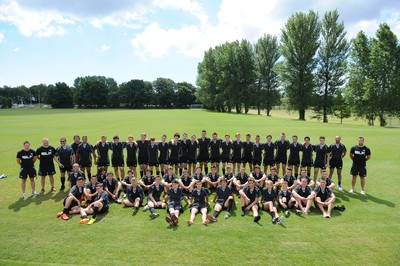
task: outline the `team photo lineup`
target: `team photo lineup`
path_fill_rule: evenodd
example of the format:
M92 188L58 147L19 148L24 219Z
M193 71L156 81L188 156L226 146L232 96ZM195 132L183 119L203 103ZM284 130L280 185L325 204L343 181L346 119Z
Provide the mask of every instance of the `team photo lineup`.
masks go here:
M235 204L242 217L248 212L252 213L254 222L259 222L261 210L271 214L273 224L282 224L283 216L289 217L292 211L298 215L307 215L313 206L322 213L323 218L330 218L336 197L332 188L342 191L342 170L344 158L348 152L340 137L335 135L333 144L327 144L324 136L319 137L318 142L312 144L310 137L291 136L291 142L283 132L276 140L268 134L263 142L258 134L254 137L247 133L243 139L238 132L232 139L228 133L222 139L214 132L210 139L204 129L200 136L175 133L172 139L168 140L166 135L162 135L160 141L143 133L137 141L132 135L122 142L117 134L110 142L104 135L90 144L86 136L75 135L70 146L65 137L60 138L60 145L56 148L51 146L47 138L42 138L42 146L36 149L31 148L29 140L23 143L23 149L17 153L16 160L20 167L22 198L26 198L26 182L29 178L33 198L45 193L47 175L49 179L51 192L56 192L54 177L56 173L55 161L59 168L61 185L60 190L70 190L56 217L68 221L71 214L81 214L80 224L94 224L98 214L109 212L110 201L132 208L132 215L136 214L140 208L150 212L149 217L153 220L161 215L155 210L164 209L168 212L165 219L171 228L177 226L185 205L189 207L190 213L187 225L193 224L198 213L201 215L201 223L205 225L216 221L222 211L225 219L229 219ZM371 151L364 143L364 137L358 137L357 144L350 149L349 156L352 161L350 172L352 178L349 193L354 193L357 177L360 177L361 188L360 194L365 196L365 178L367 174L366 162L371 158ZM41 190L37 194L35 179L36 175L40 177ZM92 165L96 165L97 172L91 173ZM36 173L35 163L39 159L39 167ZM333 175L337 176L337 186L333 181ZM342 211L346 208L342 206L336 208Z

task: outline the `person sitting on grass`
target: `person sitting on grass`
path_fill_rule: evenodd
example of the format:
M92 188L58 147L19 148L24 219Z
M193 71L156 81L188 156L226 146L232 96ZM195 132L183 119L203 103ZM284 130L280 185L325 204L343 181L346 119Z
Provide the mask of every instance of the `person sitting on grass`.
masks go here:
M107 193L103 189L103 184L97 182L96 186L96 190L97 192L95 197L88 207L85 208L80 211L82 219L81 218L80 224L90 224L88 225L95 223L97 219L97 214L101 213L105 213L108 211L109 207L109 198ZM92 214L92 218L90 220L87 216L91 214Z
M123 198L126 198L128 189L130 187L131 183L130 179L131 180L134 176L133 175L133 170L128 170L128 176L124 177L124 178L121 182L122 187L124 192Z
M299 186L302 182L300 181L304 178L306 178L307 182L307 185L311 187L314 187L315 186L315 182L311 179L311 177L307 175L306 169L302 169L299 177L298 178L297 183Z
M315 191L315 198L314 203L315 201L315 206L319 208L323 214L324 219L325 218L330 218L331 216L331 211L334 203L336 199L335 195L329 187L327 187L327 183L325 179L323 177L319 182L319 186L315 188L314 193ZM325 208L327 208L326 212Z
M267 178L265 174L260 170L260 166L259 165L255 165L254 167L254 171L252 173L251 171L250 177L251 177L255 178L256 182L256 185L259 187L260 191L263 187L266 179Z
M190 201L191 205L190 206L191 213L190 214L190 218L187 222L188 225L192 225L194 223L195 217L198 212L201 212L202 216L202 224L206 226L209 222L208 218L211 220L216 220L211 218L211 216L207 217L208 207L208 190L202 187L202 183L198 180L195 185L195 188L193 189Z
M144 176L139 180L139 184L142 188L144 192L145 195L148 195L151 185L153 185L155 177L152 175L152 171L150 169L146 169L148 170L145 170L145 176Z
M247 173L246 174L245 169L244 167L240 167L239 173L235 175L233 182L233 183L236 188L236 189L238 192L246 186L247 186L248 179L249 177Z
M75 214L80 212L81 206L81 200L85 192L84 191L84 181L83 177L79 177L76 183L71 189L68 196L65 198L63 204L64 204L64 208L62 212L57 213L57 218L61 217L64 220L69 220L68 214Z
M255 179L251 177L248 180L247 185L239 191L241 204L242 208L241 216L244 216L246 211L253 210L254 222L258 222L261 218L258 213L259 209L259 201L260 193L259 189L255 184Z
M179 181L178 179L179 184L182 189L183 193L183 198L187 205L188 203L189 205L189 200L192 190L194 183L191 181L193 180L189 173L190 172L186 169L184 169L183 174L180 179Z
M150 186L147 204L148 205L144 206L143 211L150 210L150 215L149 215L151 219L154 219L160 216L155 211L155 209L164 209L166 208L166 204L161 199L161 195L164 191L164 187L161 183L161 178L158 174L155 178L155 180L154 184Z
M224 173L224 176L227 180L227 185L232 187L232 189L234 185L233 182L235 176L232 170L233 166L232 167L232 163L227 163L225 175Z
M218 172L217 171L217 167L216 165L212 165L211 168L211 172L207 174L205 180L209 189L211 190L215 190L219 184L219 178L220 176Z
M301 180L301 184L296 187L293 191L293 195L298 203L298 207L300 211L301 210L303 214L307 215L311 207L312 202L314 198L315 194L311 187L307 185L308 180L304 176Z
M171 187L168 191L164 201L163 200L164 204L169 198L168 210L169 214L165 219L167 223L169 223L170 227L173 227L177 225L179 216L182 211L182 206L181 202L183 194L182 192L182 188L180 187L177 179L176 179L171 182Z
M281 184L282 186L283 181L286 181L287 183L287 189L291 191L298 185L296 178L292 175L292 170L291 168L287 168L286 172L282 179Z
M173 180L177 180L177 176L175 175L173 171L173 167L172 166L168 166L167 172L163 177L162 184L164 187L165 192L166 192L171 188Z
M283 180L281 189L278 194L278 199L279 205L283 210L286 218L290 216L290 211L288 210L294 206L297 208L298 204L288 187L288 182L285 180ZM289 170L288 168L286 174L288 174Z
M221 185L216 188L216 192L213 200L215 203L214 212L212 216L214 218L210 220L215 222L220 212L225 209L226 211L224 218L227 219L231 216L230 212L233 202L234 202L233 193L232 187L227 185L228 183L227 179L223 176L220 180L220 184Z
M322 170L321 173L321 177L316 183L317 186L320 186L320 182L322 178L323 179L326 181L326 187L330 188L331 190L335 188L335 184L332 180L328 175L326 170Z
M133 177L131 180L131 185L128 189L127 199L123 200L123 204L128 207L133 207L133 211L132 209L133 214L137 214L138 209L142 204L144 197L144 193L142 188L137 184L137 180Z
M79 177L82 177L84 180L85 182L86 178L84 172L80 170L79 164L75 163L74 165L73 163L73 169L68 178L68 182L70 190L73 186L75 186Z
M85 205L86 207L93 202L94 202L95 198L97 195L97 191L96 187L98 182L97 181L97 175L92 175L90 181L90 183L86 184L85 189L86 204Z
M113 177L113 173L112 172L108 172L107 174L107 178L104 184L104 189L107 193L108 194L110 199L114 200L115 202L119 204L121 203L121 199L119 198L121 193L121 188L122 186L120 181Z
M277 173L277 168L275 167L271 167L270 170L270 174L267 175L267 180L269 180L273 182L273 186L274 190L278 190L280 188L281 184L281 180Z
M274 190L274 185L272 181L267 179L266 183L266 187L263 188L262 193L262 202L263 210L268 211L269 211L272 217L272 223L275 224L277 223L280 224L282 223L282 219L279 215L276 206L276 201L277 193L275 189Z

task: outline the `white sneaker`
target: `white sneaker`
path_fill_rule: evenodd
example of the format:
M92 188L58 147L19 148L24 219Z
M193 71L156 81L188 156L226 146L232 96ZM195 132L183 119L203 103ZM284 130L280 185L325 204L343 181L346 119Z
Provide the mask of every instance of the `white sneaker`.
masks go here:
M122 200L118 198L116 201L116 203L121 204L122 202Z
M21 198L24 199L26 198L26 193L22 193L22 194Z
M349 190L349 193L352 194L354 193L354 189L353 188Z
M360 194L365 196L366 194L364 190L361 190Z
M341 191L344 189L340 186L342 185L338 185L338 190Z
M33 191L32 194L33 198L34 197L38 195L36 191Z
M126 198L127 196L126 192L125 194L124 192L123 198Z
M148 209L149 211L149 206L147 205L143 207L143 212L147 211Z

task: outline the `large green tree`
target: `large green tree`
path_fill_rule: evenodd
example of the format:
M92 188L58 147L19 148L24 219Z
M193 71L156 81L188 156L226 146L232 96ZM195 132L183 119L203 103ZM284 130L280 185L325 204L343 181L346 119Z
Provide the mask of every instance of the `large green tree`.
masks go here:
M185 82L181 82L176 84L177 85L177 89L176 94L174 106L178 108L189 108L192 103L196 101L195 93L196 89L192 84Z
M337 10L325 12L322 22L321 33L321 41L318 53L317 81L315 109L318 112L322 112L322 119L324 123L328 123L328 114L332 113L332 108L337 90L341 88L345 83L345 76L347 68L347 59L350 45L346 37L345 27L343 22L338 23L339 15Z
M311 103L310 99L315 87L314 73L317 63L315 55L319 45L320 28L321 28L317 13L312 10L307 13L299 12L290 17L282 30L281 37L281 44L280 49L284 59L281 69L281 79L286 93L288 97L288 109L294 110L298 110L300 120L305 120L305 112Z
M143 108L146 101L146 89L145 84L143 80L132 80L126 83L122 83L120 86L120 95L122 103L128 108Z
M66 83L62 82L57 82L54 87L50 89L49 93L50 95L50 101L52 108L73 108L73 94L71 89Z
M153 83L153 87L155 91L157 98L157 103L159 107L165 108L169 108L173 107L173 106L175 99L176 84L173 80L166 78L161 78L161 77L156 79Z

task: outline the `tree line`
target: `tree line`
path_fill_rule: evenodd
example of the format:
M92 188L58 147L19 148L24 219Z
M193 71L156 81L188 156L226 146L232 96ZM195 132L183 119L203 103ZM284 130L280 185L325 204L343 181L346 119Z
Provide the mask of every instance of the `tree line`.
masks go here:
M62 81L52 85L41 84L32 86L28 88L24 86L14 87L3 86L0 90L0 103L3 108L11 108L13 103L37 103L50 104L52 108L72 108L76 106L79 108L187 108L196 101L195 93L196 87L190 83L184 82L180 82L176 83L172 80L167 78L158 78L152 82L135 79L118 85L114 79L101 76L88 76L75 78L72 88Z
M328 123L328 116L333 115L343 119L353 115L367 120L371 126L375 118L379 118L381 127L385 125L387 116L400 116L400 48L397 38L388 25L384 23L379 26L375 37L368 38L361 30L353 40L348 40L343 22L339 21L339 14L337 10L326 12L320 20L318 14L312 10L307 13L299 12L291 16L282 29L280 36L264 35L253 44L246 40L225 43L211 48L205 52L203 60L198 64L197 91L198 100L205 104L207 108L222 112L248 112L250 108L257 108L259 113L265 108L268 116L273 107L284 102L287 109L297 111L300 120L305 120L305 110L312 109L318 118Z

